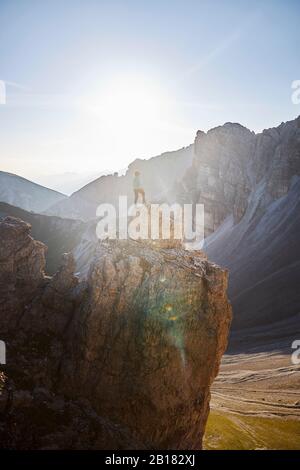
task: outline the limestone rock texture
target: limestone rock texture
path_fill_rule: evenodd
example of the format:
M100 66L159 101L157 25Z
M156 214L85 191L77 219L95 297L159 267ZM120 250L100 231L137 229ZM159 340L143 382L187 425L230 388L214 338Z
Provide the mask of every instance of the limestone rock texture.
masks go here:
M74 273L75 267L72 255L64 255L61 267L52 278L44 274L46 247L30 237L30 226L18 219L7 218L0 222L0 275L1 283L0 326L1 338L7 344L7 364L1 368L0 381L0 447L5 448L34 449L201 449L202 439L209 410L210 386L218 372L221 357L226 347L231 318L231 308L227 298L227 272L209 261L201 251L188 252L181 248L163 248L133 241L103 241L95 247L93 261L86 276L80 280Z

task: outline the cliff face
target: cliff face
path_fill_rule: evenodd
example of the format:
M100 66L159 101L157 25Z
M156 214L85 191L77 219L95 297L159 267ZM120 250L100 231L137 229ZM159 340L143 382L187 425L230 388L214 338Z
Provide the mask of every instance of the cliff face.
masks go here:
M65 255L61 269L50 279L43 274L45 246L33 240L29 234L30 227L19 220L8 218L0 223L0 272L2 299L0 306L0 323L1 339L6 341L8 362L0 379L0 408L2 412L0 422L1 446L17 448L155 448L192 449L200 448L209 408L209 387L217 373L220 360L227 343L227 336L231 318L231 310L226 297L227 273L209 262L201 252L190 253L178 248L160 249L138 242L102 242L95 250L95 256L86 279L79 281L74 274L74 263L71 255Z
M1 332L8 330L17 328L19 318L28 302L30 302L36 291L44 276L45 260L44 254L46 248L41 242L35 241L29 236L30 225L20 220L9 217L5 222L0 222L0 282L1 302L0 306L1 316L0 324Z
M60 266L61 262L61 258L63 253L72 251L82 240L83 234L86 229L85 224L79 220L71 219L64 219L54 216L48 216L31 212L0 202L0 218L4 218L7 216L18 218L30 224L32 237L43 242L47 246L46 269L47 273L54 274Z
M235 225L241 220L249 207L249 201L256 199L259 203L256 208L261 214L272 201L287 194L291 186L292 176L300 174L300 117L296 120L284 123L276 128L264 130L261 134L255 134L239 124L228 123L210 130L206 133L198 131L194 144L195 154L193 164L186 172L181 181L176 187L175 198L186 202L203 203L205 207L205 223L206 235L213 233L221 224L227 216L232 215Z
M275 128L265 130L259 134L255 134L238 124L229 123L211 130L206 133L199 131L195 141L195 154L193 164L176 186L174 200L204 204L206 238L204 248L210 259L227 268L230 274L228 294L235 313L232 328L252 327L284 320L297 314L299 310L300 293L297 281L300 275L299 229L300 173L300 117Z
M251 183L248 172L248 165L251 153L253 151L255 139L255 134L238 124L226 124L210 131L206 134L198 131L195 142L195 152L194 171L196 168L196 187L198 192L196 195L196 202L200 202L204 204L205 210L205 224L206 234L212 233L226 217L229 213L233 214L235 221L239 221L242 217L247 206L247 200L250 190Z
M286 319L298 313L300 297L297 281L300 273L299 229L300 173L300 118L271 129L267 129L257 136L242 128L239 133L244 135L242 143L239 147L237 138L234 139L234 148L224 156L224 161L215 165L218 155L223 153L220 148L217 153L209 153L206 141L210 142L213 134L220 143L226 126L233 136L237 125L229 124L208 132L204 137L200 135L196 148L195 162L201 166L204 159L208 160L209 168L216 167L219 175L216 181L216 191L212 194L207 205L205 199L205 181L199 184L199 201L204 201L207 220L214 216L214 233L206 239L205 250L209 258L229 269L229 295L235 314L232 328L241 328L260 325ZM225 188L228 180L222 166L230 168L235 198L230 200L228 192L220 193L218 188ZM245 190L240 193L241 182L245 182ZM224 200L224 213L220 204L220 200ZM222 143L228 149L228 144ZM196 174L201 174L201 169Z

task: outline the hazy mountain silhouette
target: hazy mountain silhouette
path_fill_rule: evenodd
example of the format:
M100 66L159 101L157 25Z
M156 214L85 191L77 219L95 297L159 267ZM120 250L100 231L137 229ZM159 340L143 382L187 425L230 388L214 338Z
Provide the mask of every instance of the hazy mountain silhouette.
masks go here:
M45 211L49 214L87 221L95 219L97 205L104 202L117 204L119 195L127 195L132 202L132 180L134 171L138 169L141 173L148 202L162 201L203 203L205 208L206 245L205 249L210 259L229 269L229 296L233 306L234 315L233 328L249 327L285 319L299 313L300 297L298 282L300 275L300 250L298 241L300 225L300 117L257 134L238 124L226 123L207 132L198 131L194 144L186 148L146 160L137 159L130 165L124 176L113 175L103 176L85 186L68 198L56 193L55 197L62 198ZM80 270L86 270L95 244L95 222L83 225L79 241L71 246L79 261ZM22 186L15 186L14 196L16 205L24 204ZM15 215L16 210L10 209L6 212ZM41 188L48 194L49 189ZM70 226L70 220L65 226Z
M88 220L96 217L96 209L100 203L109 203L117 205L119 195L127 195L129 203L133 203L133 197L132 182L134 171L138 169L141 173L141 177L146 194L147 201L163 200L168 199L168 193L173 187L176 181L180 180L185 170L191 165L193 157L193 145L179 150L165 153L147 160L137 159L129 165L128 169L125 175L119 177L117 173L109 175L103 176L88 184L68 198L55 204L47 210L47 214Z
M47 188L17 175L1 171L0 172L0 201L22 208L28 211L41 212L45 211L50 206L66 198L64 194L58 192Z

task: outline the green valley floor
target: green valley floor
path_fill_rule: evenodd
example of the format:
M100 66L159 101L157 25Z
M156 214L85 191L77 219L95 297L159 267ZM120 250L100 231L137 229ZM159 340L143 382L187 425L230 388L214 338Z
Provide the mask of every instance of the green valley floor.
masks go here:
M263 336L252 334L247 337L244 343L245 352L234 352L223 357L219 374L212 387L211 410L208 421L204 441L204 449L300 449L300 365L293 364L291 360L291 345L297 331L291 324L289 328L277 328ZM281 330L280 342L276 335Z

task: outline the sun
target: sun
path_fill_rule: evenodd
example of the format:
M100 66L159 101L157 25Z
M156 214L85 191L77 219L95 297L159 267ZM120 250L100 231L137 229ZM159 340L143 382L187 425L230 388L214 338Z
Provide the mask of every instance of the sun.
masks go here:
M89 110L99 118L106 126L121 127L124 129L133 128L137 130L141 127L153 126L161 120L165 112L167 99L165 95L157 84L155 84L149 80L141 78L131 77L123 77L112 80L101 88L101 90L91 96L88 101Z
M75 125L71 129L72 134L76 135L76 151L79 155L79 146L83 154L88 156L84 165L89 165L92 169L101 167L111 171L120 170L124 171L130 162L137 158L147 158L169 149L171 137L178 134L178 119L176 103L166 82L154 75L140 74L131 73L126 75L120 71L120 73L93 80L85 90L78 98L78 113L74 114ZM82 165L82 160L78 156L78 166Z

